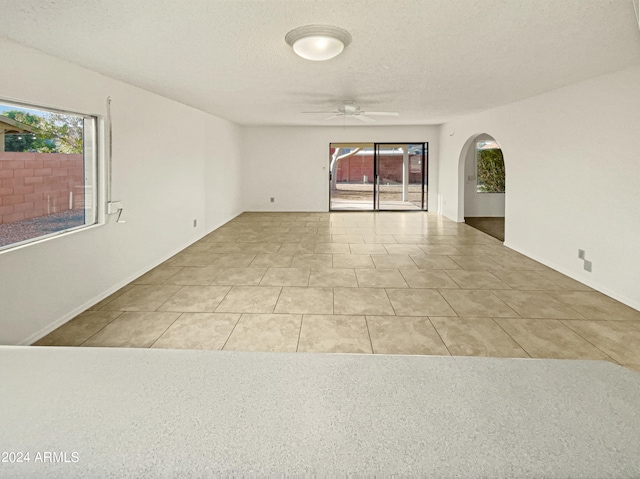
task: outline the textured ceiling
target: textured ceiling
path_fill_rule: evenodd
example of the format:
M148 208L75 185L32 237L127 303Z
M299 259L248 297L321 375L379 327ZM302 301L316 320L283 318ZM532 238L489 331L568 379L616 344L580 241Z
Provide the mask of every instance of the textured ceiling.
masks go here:
M457 117L508 103L592 77L640 64L640 33L631 0L181 0L19 0L0 0L0 32L1 36L241 124L250 125L363 125L355 119L322 121L327 115L300 115L300 111L334 109L344 100L354 100L365 110L400 112L400 117L378 118L377 125L435 124ZM310 62L297 57L283 39L287 32L305 24L330 24L349 30L354 40L341 56L326 62Z

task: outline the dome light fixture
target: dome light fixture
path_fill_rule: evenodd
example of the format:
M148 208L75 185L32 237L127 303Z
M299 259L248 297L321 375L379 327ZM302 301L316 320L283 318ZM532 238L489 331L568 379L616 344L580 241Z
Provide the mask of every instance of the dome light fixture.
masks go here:
M323 25L308 25L291 30L285 37L286 43L290 45L296 54L305 59L315 61L323 61L328 60L337 56L351 43L352 37L348 32L338 27Z

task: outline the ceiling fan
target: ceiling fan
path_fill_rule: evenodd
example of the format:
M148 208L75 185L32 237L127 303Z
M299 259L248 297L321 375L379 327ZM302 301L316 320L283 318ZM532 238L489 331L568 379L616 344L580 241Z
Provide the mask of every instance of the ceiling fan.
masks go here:
M397 116L400 114L396 112L377 112L363 111L352 101L345 101L342 107L338 108L338 110L328 111L311 111L301 112L305 114L328 113L333 114L324 120L328 120L341 117L351 117L367 123L375 122L375 120L369 116Z

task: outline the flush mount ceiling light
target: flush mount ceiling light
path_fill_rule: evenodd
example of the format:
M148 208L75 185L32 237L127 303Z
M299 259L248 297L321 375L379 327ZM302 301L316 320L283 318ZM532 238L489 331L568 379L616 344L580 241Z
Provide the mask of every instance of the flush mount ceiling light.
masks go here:
M337 27L322 25L308 25L291 30L285 37L286 43L290 45L296 54L303 58L314 61L321 61L328 60L337 56L351 43L351 35L346 31Z

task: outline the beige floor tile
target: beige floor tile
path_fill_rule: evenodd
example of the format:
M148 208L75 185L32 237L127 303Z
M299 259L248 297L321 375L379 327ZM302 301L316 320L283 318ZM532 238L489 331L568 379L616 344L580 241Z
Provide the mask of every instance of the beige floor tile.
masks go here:
M124 313L120 311L85 311L33 344L36 346L77 346L81 344L93 335Z
M343 243L316 243L314 253L319 254L334 254L332 253L341 254L351 254L349 244Z
M390 299L396 314L399 316L457 316L456 312L452 309L442 296L439 291L431 289L386 289L387 293Z
M510 287L517 290L555 290L559 289L557 284L543 277L535 271L521 270L496 270L492 273L501 281ZM491 289L503 289L493 287Z
M218 285L228 285L232 286L237 285L259 285L263 277L267 270L267 268L256 268L250 267L248 268L228 268L221 270L219 274L214 278L213 284Z
M104 306L111 302L132 288L135 285L132 283L128 283L130 284L126 285L107 297L87 309L93 311L98 310L102 310Z
M499 256L497 260L505 269L512 270L540 270L544 268L543 265L529 258L517 253L511 254Z
M573 320L563 320L562 323L586 340L621 364L640 364L640 322L632 321L595 321Z
M345 234L343 235L331 234L331 242L336 243L361 244L365 243L363 238L362 235L349 235Z
M310 268L269 268L263 277L260 283L261 286L307 286L309 282Z
M272 313L276 304L281 291L281 287L247 286L233 286L224 299L217 308L215 312L240 313Z
M241 248L241 253L252 254L273 254L278 253L281 247L281 243L237 243Z
M388 254L387 250L383 244L349 244L351 254L363 255L380 254Z
M256 254L244 253L228 253L226 254L220 254L213 264L216 267L220 269L225 268L244 267L248 267L255 258Z
M275 313L306 314L333 314L333 289L329 288L299 287L283 287L274 311Z
M275 254L257 254L254 260L251 262L250 267L254 268L258 268L279 267L287 268L291 267L293 259L293 255Z
M393 315L395 314L388 297L384 289L372 288L334 288L334 314L349 315Z
M593 291L593 289L561 273L556 271L549 268L544 268L535 271L543 277L557 284L560 288L571 291Z
M189 312L213 312L224 298L231 288L230 286L184 286L164 303L157 311Z
M201 241L197 241L199 242L194 243L181 251L184 253L197 253L212 252L213 243L209 242Z
M425 254L430 255L461 255L461 251L457 248L453 246L449 245L436 245L425 244L419 246Z
M493 292L524 318L555 319L582 319L582 316L574 310L565 305L546 292L528 291L495 291Z
M165 265L161 265L155 268L154 268L134 281L132 282L135 284L142 284L157 285L165 283L169 279L176 274L180 272L184 268L180 267L176 267Z
M362 235L363 239L366 244L391 244L396 243L394 236L389 234L370 234L366 235Z
M482 290L455 290L451 289L447 290L443 289L440 293L460 317L518 317L518 314L513 311L509 306L491 292Z
M397 269L404 268L402 269L419 268L409 255L394 255L389 254L385 255L370 255L374 263L376 268L385 269Z
M582 315L585 319L604 320L640 320L640 312L613 299L599 292L565 291L563 292L554 292L553 296L557 299Z
M441 270L406 269L401 269L400 271L408 285L412 288L449 288L458 289L459 287L449 276L445 271Z
M493 272L485 271L463 270L447 270L447 274L463 289L493 289L497 290L502 289L510 289L510 286L500 280Z
M315 249L315 243L283 243L277 252L279 254L288 254L293 255L299 253L314 253Z
M215 279L222 269L214 266L209 266L207 267L185 267L179 272L169 278L165 283L167 285L208 285L213 283Z
M457 356L513 357L518 358L525 358L529 356L492 318L454 318L430 317L431 321L452 355Z
M359 287L370 288L407 288L409 287L404 278L397 269L374 269L355 269Z
M372 260L370 255L358 254L333 254L333 268L346 268L350 269L363 268L376 268Z
M208 243L208 252L219 254L226 253L242 253L243 249L244 243L236 243L220 242L218 243Z
M496 322L534 358L573 359L606 359L606 355L563 324L556 320L526 319L496 319Z
M423 245L427 245L427 240L426 236L419 234L392 234L398 244L406 244Z
M311 270L311 274L309 280L309 287L327 287L331 288L338 287L359 287L354 269L338 268L319 268Z
M298 352L327 352L350 353L372 353L371 344L364 316L324 315L304 315L298 348Z
M420 269L431 270L451 270L460 269L460 266L445 255L430 255L422 253L423 254L411 255L411 258Z
M223 350L280 352L296 352L302 319L302 315L282 314L243 314L225 345Z
M333 259L332 254L305 254L299 253L294 255L292 267L302 268L300 267L313 268L332 267Z
M381 354L449 355L449 352L431 323L428 317L375 316L366 316L368 326L374 353Z
M388 254L411 255L423 255L424 251L418 246L414 244L384 244L385 249L386 249Z
M152 346L154 348L179 349L198 349L221 350L229 337L241 314L211 313L184 313L168 328Z
M203 252L205 253L186 253L182 252L170 259L167 263L168 265L176 267L203 267L212 265L213 263L217 261L219 255L215 253Z
M180 286L170 285L136 285L117 298L105 305L102 309L109 311L155 311L181 288Z
M502 265L498 261L498 255L469 255L457 256L451 255L450 258L462 268L468 270L486 270L490 271L492 270L503 269Z
M180 315L180 313L168 312L125 312L112 322L95 334L82 344L82 346L95 347L133 347L148 348L159 338Z

